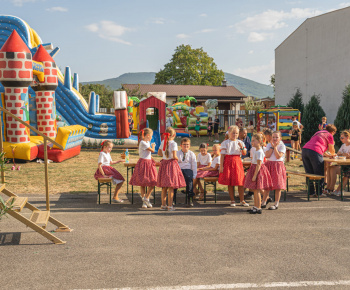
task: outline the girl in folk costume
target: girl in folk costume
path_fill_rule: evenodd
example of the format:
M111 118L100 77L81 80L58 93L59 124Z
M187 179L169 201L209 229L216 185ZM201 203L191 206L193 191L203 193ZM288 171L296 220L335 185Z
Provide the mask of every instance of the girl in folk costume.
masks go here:
M200 168L209 167L211 166L212 160L211 154L207 152L207 144L205 143L201 143L199 147L199 149L200 153L197 156L197 175L195 180L194 181L194 192L196 196L197 200L198 198L198 190L196 187L196 186L199 182L200 190L201 194L199 198L200 199L204 198L204 190L199 181L200 176L199 178L198 176Z
M246 148L244 142L238 139L239 131L238 126L230 126L228 132L229 138L221 143L220 173L218 182L223 185L227 185L231 201L230 206L235 206L234 193L234 186L238 186L239 195L240 201L240 206L249 206L249 204L244 201L244 172L243 165L241 159L241 154L246 155Z
M177 144L174 140L176 133L172 127L168 127L164 134L164 138L158 151L158 155L163 157L158 173L157 184L158 187L162 187L161 200L162 201L161 210L167 210L172 211L176 209L172 206L173 202L174 188L186 187L186 183L183 175L177 161L178 159L177 154L178 148ZM166 206L166 201L167 193L168 191L168 206Z
M116 185L115 192L114 191L113 201L119 203L125 202L117 197L121 188L123 184L125 179L123 177L116 169L110 166L112 164L116 164L124 161L122 160L116 161L112 161L110 154L111 150L112 152L113 145L112 141L107 140L101 143L102 148L98 160L98 168L94 175L95 179L97 180L100 178L112 178L112 183Z
M286 169L284 163L284 157L286 152L286 148L284 144L281 139L281 132L277 131L273 133L271 142L267 145L265 151L265 155L268 160L265 165L269 172L272 180L272 188L275 192L275 204L268 209L271 210L277 210L279 205L279 201L281 196L281 190L286 190ZM269 191L263 191L263 198L261 207L265 208L268 203L273 200L269 197Z
M251 166L248 171L245 179L244 186L254 191L254 206L249 212L253 214L262 214L261 205L261 198L260 191L265 190L270 190L272 187L272 182L271 177L264 163L265 154L262 148L263 139L260 134L254 134L252 138L252 145L255 149L254 155L252 157L252 162Z
M143 203L142 208L152 208L149 198L157 183L157 172L155 162L150 155L155 151L155 144L150 144L151 138L152 140L153 130L149 128L147 128L140 131L142 141L141 139L139 146L139 159L135 167L135 169L129 183L132 185L139 186L141 187L141 196Z
M199 200L202 200L204 197L204 191L200 181L200 178L209 177L218 177L219 175L220 161L220 144L216 144L214 145L213 146L213 152L212 161L210 166L202 167L198 169L197 177L194 183L194 187L198 184L200 188L203 193L199 196Z

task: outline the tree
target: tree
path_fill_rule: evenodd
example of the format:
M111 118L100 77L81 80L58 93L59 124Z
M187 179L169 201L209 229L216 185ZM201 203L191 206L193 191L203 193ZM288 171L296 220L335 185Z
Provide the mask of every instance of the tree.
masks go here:
M302 135L302 142L304 143L308 142L313 135L318 131L318 125L322 117L326 115L323 109L320 105L320 97L317 95L313 95L308 103L305 105L304 112L301 123L302 123L304 127Z
M295 109L298 109L301 113L302 118L303 116L304 110L304 106L302 96L302 92L301 94L299 87L294 95L290 100L287 105L287 107L291 107Z
M250 125L248 123L249 115L249 111L254 110L257 112L258 111L265 107L261 101L262 100L254 100L254 98L250 96L249 95L245 101L244 108L245 106L245 126L246 126Z
M337 129L337 133L334 137L336 144L339 148L341 146L341 142L339 138L340 136L340 132L344 130L349 130L350 126L350 85L349 85L347 86L346 86L343 92L342 101L341 105L339 107L334 123Z
M129 89L124 87L124 85L122 85L122 87L117 91L126 91L126 92L129 97L133 97L134 96L138 98L140 100L144 97L148 96L147 95L147 93L142 94L140 84L138 84L137 88L133 89Z
M274 92L274 96L275 94L275 74L272 74L270 77L270 83L273 88Z
M90 92L93 91L98 95L100 96L100 108L112 108L113 106L113 90L106 86L101 84L87 84L85 85L79 84L79 90L81 94L88 103L89 101Z
M176 48L171 60L169 63L165 64L164 69L160 70L156 75L154 84L165 84L188 85L196 85L219 86L221 85L224 78L224 74L222 70L218 70L217 66L214 61L202 48L194 49L189 45L184 45L182 44Z

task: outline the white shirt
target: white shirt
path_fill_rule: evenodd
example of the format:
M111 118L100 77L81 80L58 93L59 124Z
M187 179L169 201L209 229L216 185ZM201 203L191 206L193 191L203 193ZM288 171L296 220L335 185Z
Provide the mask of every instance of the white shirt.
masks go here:
M139 145L139 157L143 159L151 159L151 151L150 151L146 149L151 148L150 143L149 141L144 141L142 140Z
M110 154L111 153L106 153L102 151L101 150L98 160L98 164L102 163L102 166L110 166L110 164L112 161Z
M196 178L197 174L197 165L195 153L189 150L189 151L185 153L181 150L177 151L177 154L179 166L182 169L191 169L193 172L193 178Z
M212 162L212 158L210 154L208 153L205 155L203 156L200 152L197 157L197 162L199 162L201 166L202 165L207 165Z
M239 144L241 144L244 149L246 149L245 145L243 141L236 139L238 140L233 141L229 139L224 141L221 144L221 152L222 154L233 155L241 155L241 150Z
M270 161L284 161L284 157L286 152L286 147L282 141L280 141L280 142L277 146L277 151L283 153L282 157L278 159L277 160L277 156L276 158L274 151L272 154L268 159ZM266 152L271 149L272 146L270 142L268 145L267 143L266 150L263 152Z
M250 163L255 164L257 164L257 161L260 160L262 161L262 165L263 163L263 162L265 156L264 152L262 148L258 149L260 150L255 150L254 154L252 158L252 162Z
M341 148L339 149L338 153L346 154L350 153L350 145L347 146L346 144L342 144Z
M168 160L173 159L173 151L178 151L178 146L176 142L174 140L168 141L168 147L169 157L167 158L165 154L165 151L163 151L164 141L164 139L161 143L160 149L161 148L163 154L163 158L164 160Z
M220 168L220 156L218 156L214 158L211 165L212 168L215 168L217 164L219 164L218 171Z

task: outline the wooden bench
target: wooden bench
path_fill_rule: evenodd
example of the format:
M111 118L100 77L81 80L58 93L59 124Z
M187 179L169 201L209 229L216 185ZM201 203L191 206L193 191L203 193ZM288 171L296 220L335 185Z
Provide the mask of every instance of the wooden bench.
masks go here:
M203 178L204 182L204 203L206 203L206 187L209 185L213 186L214 190L215 198L215 203L217 202L217 198L216 194L217 196L216 187L216 182L218 181L218 177L205 177Z
M287 151L286 149L286 162L290 162L290 153L293 152L299 154L300 154L301 157L302 152L298 150L294 149L290 147L286 147Z
M310 187L311 183L315 182L316 184L316 188L318 188L318 193L317 191L318 199L318 201L321 193L321 181L324 177L323 175L319 175L313 174L305 173L294 171L287 171L287 176L292 175L294 175L306 177L306 183L308 187L308 202L310 199ZM287 192L288 190L288 178L287 180Z
M107 195L109 192L110 198L110 205L112 202L112 179L110 178L98 178L98 201L100 205L100 201L101 189L103 186L106 186L107 190Z

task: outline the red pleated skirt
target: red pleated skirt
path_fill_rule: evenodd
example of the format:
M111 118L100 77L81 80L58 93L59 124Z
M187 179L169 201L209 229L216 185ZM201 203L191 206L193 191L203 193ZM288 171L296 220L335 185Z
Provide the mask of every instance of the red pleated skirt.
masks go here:
M160 187L165 187L176 188L186 187L186 183L183 175L178 163L176 159L171 159L167 160L163 159L160 166L157 179L157 186Z
M269 172L272 180L272 188L273 190L278 189L285 190L286 188L286 179L287 181L286 174L286 169L284 164L283 161L268 161L265 165Z
M152 159L146 159L140 158L137 163L135 167L134 172L130 180L129 184L136 186L147 186L152 187L156 186L157 182L157 170L155 165L155 161Z
M125 181L124 177L114 168L110 166L105 166L102 166L102 168L106 176L113 179L113 184L116 184L122 182L120 181ZM94 175L94 177L97 181L98 178L102 178L104 177L100 172L98 168Z
M196 178L203 178L203 176L206 171L197 171L197 175ZM208 167L205 165L199 165L197 169L200 168Z
M244 172L243 165L241 159L239 155L225 155L223 168L223 172L219 174L219 178L218 180L219 184L231 186L243 186L244 184Z
M244 186L245 188L254 189L272 190L272 180L270 174L265 165L266 164L262 164L259 171L257 175L256 181L254 183L252 180L253 177L255 172L256 164L252 164L248 171L246 176L245 179Z
M215 171L199 171L204 173L202 177L200 178L211 177L218 177L219 175L219 171L217 170L213 170Z

